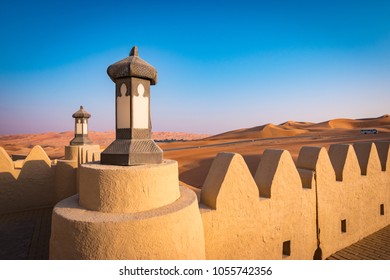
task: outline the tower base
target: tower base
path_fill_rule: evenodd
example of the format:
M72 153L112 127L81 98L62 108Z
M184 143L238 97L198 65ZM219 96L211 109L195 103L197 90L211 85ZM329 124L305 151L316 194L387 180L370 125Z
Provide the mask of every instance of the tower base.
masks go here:
M88 137L88 135L86 135L76 134L74 138L71 140L70 145L74 146L75 145L91 145L93 143Z
M126 166L144 164L158 164L162 163L163 157L163 152L159 146L151 139L117 139L109 145L101 154L101 164L110 165L117 165Z
M87 210L78 204L78 195L70 197L57 204L53 211L52 226L52 232L50 244L50 259L81 260L182 260L192 259L199 260L205 259L203 226L198 207L197 197L194 192L181 186L179 199L169 205L146 211L134 213L105 213Z

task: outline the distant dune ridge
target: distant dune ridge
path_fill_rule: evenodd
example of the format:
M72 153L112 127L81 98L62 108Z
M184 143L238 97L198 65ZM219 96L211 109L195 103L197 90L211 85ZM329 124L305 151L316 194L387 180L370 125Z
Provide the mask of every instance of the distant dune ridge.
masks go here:
M207 144L208 142L236 140L247 139L261 139L285 137L291 137L303 135L313 135L324 136L337 133L356 135L362 129L377 129L379 133L390 133L390 116L386 114L377 118L357 119L335 119L319 123L287 121L278 125L271 124L235 130L212 136L205 134L195 134L183 132L153 132L153 139L158 140L174 139L179 140L197 140L202 139L199 145ZM71 131L57 133L55 132L35 134L0 135L0 145L11 155L27 155L32 147L39 144L51 158L59 158L63 156L64 152L64 146L68 145L75 134ZM94 143L99 145L103 148L107 147L115 138L114 131L103 132L89 131L89 137ZM173 148L164 144L159 144L164 148ZM184 144L173 144L181 148Z
M364 129L376 129L380 132L390 132L390 116L386 114L377 118L357 119L358 120L350 119L335 119L319 123L302 122L288 121L278 125L268 124L251 128L234 130L206 138L209 140L236 139L261 138L266 138L290 136L295 136L306 133L311 133L315 132L326 133L333 129L353 130L354 131Z
M67 131L65 132L52 132L36 134L26 134L4 135L0 135L0 145L11 155L17 154L20 155L27 155L34 145L40 145L51 158L61 158L64 154L64 146L69 145L70 140L74 137L74 131ZM173 139L180 140L188 140L201 139L210 136L209 134L198 134L182 132L153 132L153 140L169 140ZM105 132L89 131L89 137L94 143L99 145L103 148L107 147L115 138L115 132L111 131Z

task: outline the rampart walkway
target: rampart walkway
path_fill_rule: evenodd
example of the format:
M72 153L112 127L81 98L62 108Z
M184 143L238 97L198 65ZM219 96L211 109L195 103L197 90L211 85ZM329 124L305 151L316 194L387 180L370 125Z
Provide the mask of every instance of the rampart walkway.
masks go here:
M390 260L390 225L364 238L358 242L352 245L337 252L328 258L328 260Z
M51 218L52 208L43 208L39 209L19 212L0 215L0 259L5 260L24 260L28 259L45 260L49 258L49 245L51 222ZM328 258L328 260L390 260L390 225L389 225L354 244L337 252Z
M34 210L24 211L6 214L0 214L0 259L7 260L24 260L28 259L39 260L45 260L49 258L49 244L51 224L51 220L52 208L43 208Z

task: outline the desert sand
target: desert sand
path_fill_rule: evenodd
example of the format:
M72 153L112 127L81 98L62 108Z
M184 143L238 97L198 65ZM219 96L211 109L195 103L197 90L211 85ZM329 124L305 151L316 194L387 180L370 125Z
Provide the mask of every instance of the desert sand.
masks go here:
M200 140L177 143L161 143L160 146L165 152L163 157L179 161L179 167L180 181L194 187L201 188L209 170L212 162L216 155L221 152L233 152L242 154L252 174L254 174L259 163L263 152L267 149L284 149L290 152L294 160L296 160L300 149L304 146L316 146L328 148L331 144L338 143L346 143L378 141L386 140L390 141L390 115L384 115L378 118L362 119L335 119L319 123L298 122L290 121L277 125L269 124L256 127L231 131ZM377 129L379 134L362 134L360 129Z
M40 145L45 151L51 159L58 159L64 157L64 146L69 145L70 140L74 138L74 132L70 131L64 132L53 132L34 134L0 135L0 146L4 148L10 156L26 156L34 145ZM201 139L211 135L205 134L197 134L182 132L153 132L153 139L158 141L175 139L178 140L188 140ZM101 132L93 131L89 131L89 138L96 144L100 145L102 149L106 148L111 142L115 140L115 135L114 131Z
M390 140L390 115L384 115L378 118L358 119L335 119L318 123L288 121L278 125L270 124L249 128L235 130L212 136L204 134L199 134L167 132L154 132L152 137L156 140L173 139L182 139L188 141L157 143L164 151L164 158L178 160L179 170L179 178L182 183L198 188L202 187L213 160L219 152L233 152L242 154L253 175L265 149L284 149L289 151L295 161L300 149L304 146L318 146L327 148L333 143L351 143L358 142ZM73 137L73 132L63 132L59 133L51 132L50 133L36 134L0 135L0 145L11 155L26 155L33 146L40 145L52 159L64 157L64 148ZM115 138L114 132L92 132L88 134L92 141L104 148L110 144ZM360 129L377 129L378 134L362 134Z

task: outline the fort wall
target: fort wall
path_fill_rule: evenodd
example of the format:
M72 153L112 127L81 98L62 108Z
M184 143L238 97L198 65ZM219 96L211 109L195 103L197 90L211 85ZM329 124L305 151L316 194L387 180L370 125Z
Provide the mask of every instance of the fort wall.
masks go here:
M278 150L266 150L253 179L241 155L229 153L219 154L214 161L207 177L201 193L201 213L204 224L207 259L311 259L317 245L316 240L315 194L313 189L302 188L301 180L290 154L286 151Z
M30 152L22 164L21 168L16 168L12 161L2 148L0 148L0 213L11 212L26 209L51 206L54 204L54 178L55 170L50 159L40 146L35 146Z
M329 151L321 147L303 147L295 164L288 150L266 150L253 177L242 156L234 153L223 153L216 155L202 189L197 192L198 201L195 205L200 214L202 224L202 242L206 259L302 259L325 258L339 250L390 224L389 208L390 204L390 142L338 144L330 146ZM74 212L87 214L79 216L71 223L73 228L77 228L78 220L88 223L89 215L93 226L93 211L85 209L78 204L79 165L80 161L79 156L64 160L51 161L41 147L37 146L32 149L25 161L15 164L0 146L0 212L10 212L53 205L62 200L55 212L58 217L63 217ZM128 220L137 219L137 215L158 209L159 220L164 221L164 208L179 202L180 198L174 201L168 199L161 204L155 199L150 206L129 210L125 200L122 208L118 210L107 208L109 212L117 212ZM181 245L181 253L172 258L196 259L205 257L201 253L196 256L184 252ZM141 229L135 229L135 220L131 224L131 230L141 236ZM124 239L126 234L126 226L122 225L118 229ZM169 171L170 181L177 177L177 170ZM156 254L155 258L170 258L168 254ZM178 197L179 188L175 183L177 189L172 189L171 193ZM90 160L98 158L97 152L91 152ZM177 236L176 242L190 239ZM139 248L144 248L141 239L137 241ZM153 258L151 254L144 253L143 258ZM97 223L100 232L104 232L101 223ZM95 250L94 258L99 258L99 252ZM134 256L140 256L140 252L130 252ZM177 225L181 232L185 232L182 226ZM157 184L160 175L152 181ZM98 210L104 213L105 209L99 206ZM140 185L142 180L134 176ZM84 250L83 258L89 258ZM179 193L185 194L182 186ZM78 253L74 253L72 257L77 258ZM118 256L113 253L110 257ZM88 182L82 184L87 186Z
M328 152L322 147L302 147L295 167L289 152L280 150L265 150L253 179L241 156L237 154L225 153L217 155L209 171L200 195L200 208L204 225L207 259L302 259L325 258L339 250L388 225L390 220L387 212L390 202L389 142L357 143L353 145L331 145Z
M64 160L50 160L45 151L38 145L31 150L26 159L14 161L11 158L1 146L0 149L0 213L20 211L30 209L54 206L58 202L68 197L78 193L78 167L82 164L100 159L100 150L98 145L71 146L65 147L66 155Z

